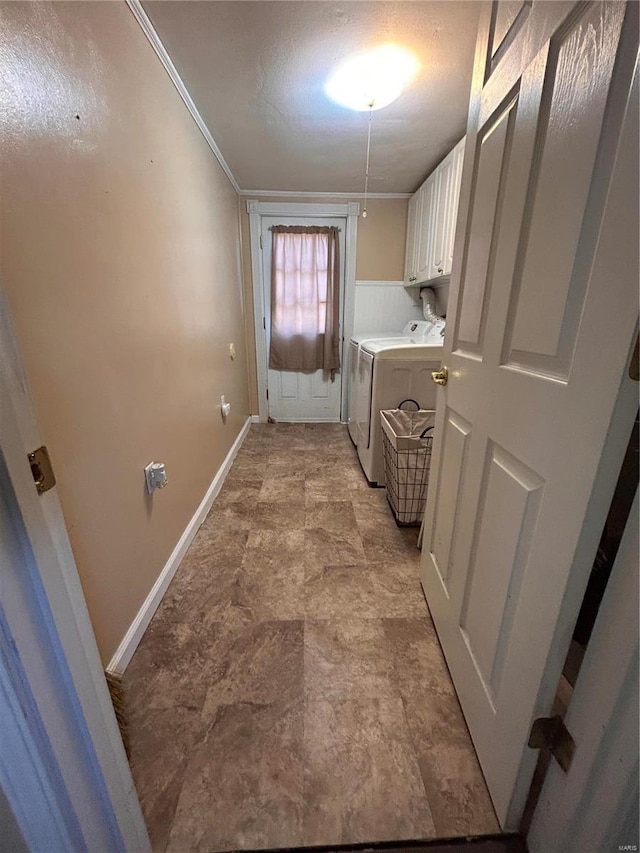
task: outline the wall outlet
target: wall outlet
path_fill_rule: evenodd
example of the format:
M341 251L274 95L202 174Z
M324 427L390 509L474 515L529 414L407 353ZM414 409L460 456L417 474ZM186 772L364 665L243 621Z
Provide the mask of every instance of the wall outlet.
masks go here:
M163 489L168 483L165 464L160 462L150 462L144 469L146 484L148 493L150 494L157 489Z
M230 343L229 346L229 350L230 360L234 360L236 356L236 348L235 343Z
M231 404L226 401L225 395L222 395L220 399L220 406L223 419L226 419L229 414L231 410Z

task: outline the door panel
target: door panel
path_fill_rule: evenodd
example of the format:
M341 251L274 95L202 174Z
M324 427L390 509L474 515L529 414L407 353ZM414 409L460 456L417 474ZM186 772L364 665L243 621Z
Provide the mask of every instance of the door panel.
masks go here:
M278 371L267 368L269 416L277 421L340 421L343 365L332 382L329 372L320 370L312 372ZM340 305L340 330L343 325L345 242L345 220L320 217L297 217L293 220L283 217L263 217L261 221L263 275L264 289L266 351L268 356L271 325L270 311L271 301L271 255L272 237L270 228L277 224L318 225L334 226L341 229L339 237L341 298Z
M512 40L519 24L531 5L531 0L500 0L495 5L491 44L491 54L494 59L499 50L503 52L508 42Z
M466 455L472 426L456 413L448 409L445 415L441 455L442 460L436 487L436 514L432 531L432 537L428 547L437 573L442 584L445 595L449 595L448 587L452 546L458 514L458 504L462 483L462 475L465 468ZM446 489L441 490L442 482L446 483Z
M498 71L485 83L485 62L477 61L467 137L459 231L452 279L444 360L449 369L449 385L439 389L432 480L427 502L421 576L434 620L499 818L504 827L517 828L521 798L534 764L525 744L533 716L553 700L544 673L560 618L569 619L565 592L583 534L584 520L637 321L637 248L636 163L617 159L636 52L617 48L622 37L628 49L637 31L636 3L563 4L564 18L558 16L558 4L534 4L500 59ZM611 201L611 180L616 162L629 191ZM481 61L490 49L490 28L485 20L478 52Z
M535 147L537 158L530 180L525 204L519 256L515 272L505 344L505 362L533 371L546 372L566 380L587 278L582 269L573 274L604 114L615 55L609 47L619 39L622 16L621 8L612 3L603 9L596 5L573 26L554 40L547 65L543 96L544 103L537 129ZM596 234L583 236L593 246Z
M491 260L494 253L499 228L498 201L504 195L518 102L516 97L494 120L488 122L488 129L480 135L476 183L473 199L466 255L466 275L459 319L455 333L455 347L480 356L490 293L489 281Z
M505 656L509 643L514 611L519 602L523 573L528 561L532 535L538 516L543 480L495 442L488 441L480 488L480 496L471 552L462 598L459 623L489 702L494 708L500 684Z

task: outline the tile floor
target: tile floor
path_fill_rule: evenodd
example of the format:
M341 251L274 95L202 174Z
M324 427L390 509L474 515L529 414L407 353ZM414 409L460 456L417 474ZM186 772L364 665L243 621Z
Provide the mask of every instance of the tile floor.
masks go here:
M129 702L133 772L155 851L181 853L442 837L497 832L497 823L418 580L417 529L397 529L382 490L368 488L343 425L253 425L221 491L168 590L124 677Z

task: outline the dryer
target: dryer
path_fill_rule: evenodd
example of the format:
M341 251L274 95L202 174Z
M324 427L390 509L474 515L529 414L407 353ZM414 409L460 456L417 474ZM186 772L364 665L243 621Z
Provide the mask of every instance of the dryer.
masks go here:
M421 322L423 326L425 321L408 321L402 331L382 332L355 335L351 337L349 351L349 385L347 422L349 434L353 443L357 446L358 438L356 413L358 406L357 400L361 390L358 384L359 361L362 344L375 338L376 341L406 337L415 332Z
M381 431L379 410L396 408L404 399L413 399L423 409L435 409L436 397L436 387L431 378L431 372L440 368L442 353L442 329L421 320L413 335L364 341L360 344L355 397L355 430L357 434L357 450L360 462L367 479L372 485L383 486L385 482Z

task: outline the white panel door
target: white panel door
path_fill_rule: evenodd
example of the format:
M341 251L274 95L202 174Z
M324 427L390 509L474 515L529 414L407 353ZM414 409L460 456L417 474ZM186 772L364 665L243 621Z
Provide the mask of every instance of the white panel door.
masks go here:
M563 601L582 535L585 517L637 323L637 140L621 130L627 109L637 43L637 3L590 3L525 3L510 32L500 34L501 48L491 59L492 25L497 19L487 13L480 27L466 147L462 195L443 360L449 371L449 384L438 391L436 443L426 515L421 580L500 822L507 828L517 828L527 776L532 772L535 754L525 746L533 717L549 712L556 684L544 679L555 631L569 631L581 598L573 585L572 599Z
M269 417L276 421L309 422L326 421L339 422L341 414L341 399L343 371L343 365L332 382L329 371L280 371L268 369L268 407ZM346 220L341 218L331 219L320 217L266 217L262 216L262 247L265 317L266 350L268 358L271 322L270 312L271 300L271 270L272 236L270 228L276 224L334 226L341 229L339 235L340 267L340 329L342 333L343 321L345 251L345 238Z

